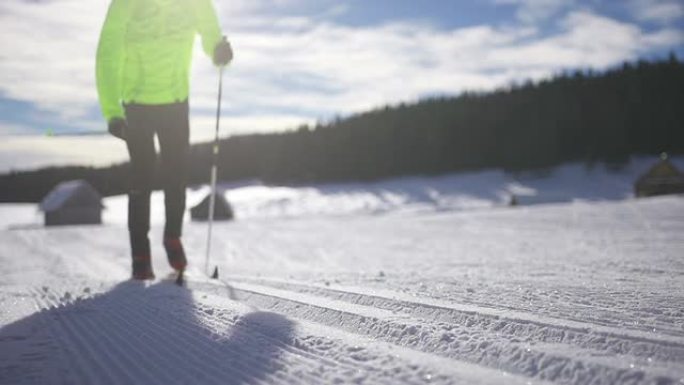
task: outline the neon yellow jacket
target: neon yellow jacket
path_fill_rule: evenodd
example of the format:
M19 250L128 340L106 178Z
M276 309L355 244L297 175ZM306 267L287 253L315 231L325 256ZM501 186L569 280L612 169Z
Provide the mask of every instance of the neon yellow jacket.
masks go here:
M98 94L103 115L108 121L116 117L124 117L122 102L155 105L171 103L187 99L189 95L189 74L195 35L200 33L204 52L212 58L216 45L223 39L212 0L112 0L101 34L97 54L96 73Z

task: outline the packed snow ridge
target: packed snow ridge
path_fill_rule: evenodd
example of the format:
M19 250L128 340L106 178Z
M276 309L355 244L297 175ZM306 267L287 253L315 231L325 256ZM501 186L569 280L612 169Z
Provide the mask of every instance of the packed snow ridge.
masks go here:
M270 187L253 184L227 185L226 195L237 210L238 221L216 224L211 263L221 270L220 280L211 280L203 273L206 224L187 222L184 238L191 265L186 288L173 285L161 244L163 213L156 201L153 259L157 280L144 283L131 281L123 196L108 199L104 226L77 226L47 229L40 226L33 205L0 205L0 384L429 384L684 384L684 196L632 199L631 184L649 164L636 160L618 173L569 165L544 178L527 175L512 176L496 172L428 178L408 178L368 184L297 187ZM506 207L510 193L529 197L527 203L555 203ZM197 200L207 192L199 189L190 198Z

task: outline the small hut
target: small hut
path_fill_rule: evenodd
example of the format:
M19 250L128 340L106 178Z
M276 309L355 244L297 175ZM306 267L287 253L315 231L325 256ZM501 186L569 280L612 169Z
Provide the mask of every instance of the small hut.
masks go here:
M222 191L218 191L215 195L214 220L221 221L234 220L234 214L231 206L226 199ZM206 221L209 219L210 205L210 200L211 194L208 194L200 203L191 209L191 218L195 221Z
M636 197L647 197L661 195L676 194L680 194L684 193L684 174L675 167L668 159L667 155L663 154L660 161L647 172L638 179L634 185Z
M515 194L511 194L508 205L511 207L515 207L519 206L519 203L518 198Z
M54 188L43 200L40 205L40 209L45 213L45 226L75 225L90 224L102 224L101 214L104 207L102 203L102 197L88 182L81 180L76 180L61 183Z

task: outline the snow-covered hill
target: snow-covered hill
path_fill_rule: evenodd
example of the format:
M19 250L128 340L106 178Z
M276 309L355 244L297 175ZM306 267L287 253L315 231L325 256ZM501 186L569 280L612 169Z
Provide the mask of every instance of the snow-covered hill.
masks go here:
M511 174L496 170L464 174L453 174L440 176L395 178L371 183L316 184L297 186L270 186L254 181L224 184L225 195L235 210L238 219L275 218L296 218L318 216L368 215L457 211L507 206L514 195L522 206L554 203L619 200L633 198L633 183L658 160L638 156L619 169L611 169L602 163L589 167L583 164L570 164L556 168L542 171ZM4 214L0 219L0 228L34 226L42 224L42 218L35 205L25 204L1 205ZM127 196L105 198L104 224L125 224L127 219ZM163 192L154 192L152 200L152 222L158 224L164 223ZM191 207L200 202L208 193L206 185L188 189L188 206ZM684 156L669 158L676 165L684 171Z
M33 209L25 206L0 206L0 215L10 228L0 232L0 384L324 384L347 383L382 384L684 384L684 196L612 200L630 195L632 174L643 172L644 165L633 163L626 172L611 174L595 170L597 177L579 177L584 170L573 165L556 171L550 179L515 179L499 173L419 179L415 178L353 186L272 188L251 184L235 186L226 193L238 211L239 221L216 224L211 265L220 267L221 280L209 280L203 274L206 224L187 223L185 237L191 265L188 288L181 288L164 279L170 273L161 246L161 217L151 233L156 281L145 284L127 281L130 272L124 208L118 198L108 199L107 225L50 229L24 225ZM504 206L508 186L540 195L563 191L569 202L511 208ZM462 210L474 201L479 210Z

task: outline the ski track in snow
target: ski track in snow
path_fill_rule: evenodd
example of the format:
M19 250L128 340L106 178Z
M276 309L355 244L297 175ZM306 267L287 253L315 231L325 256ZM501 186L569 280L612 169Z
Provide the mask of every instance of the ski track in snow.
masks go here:
M645 335L572 322L560 323L556 320L539 321L536 317L510 318L487 309L478 309L471 307L466 310L439 307L413 302L407 302L356 293L333 291L317 288L314 292L324 297L341 298L344 302L329 299L323 301L317 296L297 294L284 290L236 283L233 287L245 301L265 308L318 322L327 322L347 330L365 333L373 338L448 357L501 368L532 377L562 382L571 382L579 378L590 383L626 383L635 379L647 383L659 383L666 380L667 371L650 364L653 360L680 363L684 360L684 339L654 338ZM571 345L570 356L558 349L558 345ZM588 363L578 357L584 354L598 358ZM365 304L350 307L346 302ZM619 360L609 359L614 355L620 356Z
M2 344L11 337L16 340L35 339L37 343L23 344L30 353L37 346L53 346L50 353L39 352L39 359L27 359L29 353L10 352L0 377L4 383L52 383L54 373L58 368L50 355L56 355L70 365L60 368L63 383L143 383L147 384L190 383L214 384L277 383L299 384L360 382L385 384L402 383L452 383L458 379L466 383L484 383L481 378L504 378L512 383L527 383L527 381L495 370L448 362L435 357L420 357L399 347L378 346L367 339L324 326L308 323L305 319L295 322L277 313L258 310L226 297L226 287L216 283L194 286L194 278L189 291L175 286L169 281L160 281L149 285L133 282L124 282L94 296L89 292L77 297L69 293L56 293L46 287L32 289L31 294L41 310L20 323L9 325L3 332ZM26 328L42 330L36 334Z
M216 225L215 261L222 271L221 281L209 280L194 267L188 272L188 287L179 288L163 276L169 272L160 246L159 227L153 230L155 281L143 283L126 280L130 264L123 226L15 229L0 232L0 271L5 279L0 284L0 384L545 384L684 384L684 197L605 203L581 203L457 213L417 213L396 215L268 220L257 219ZM202 266L205 226L189 223L185 234L193 266Z

